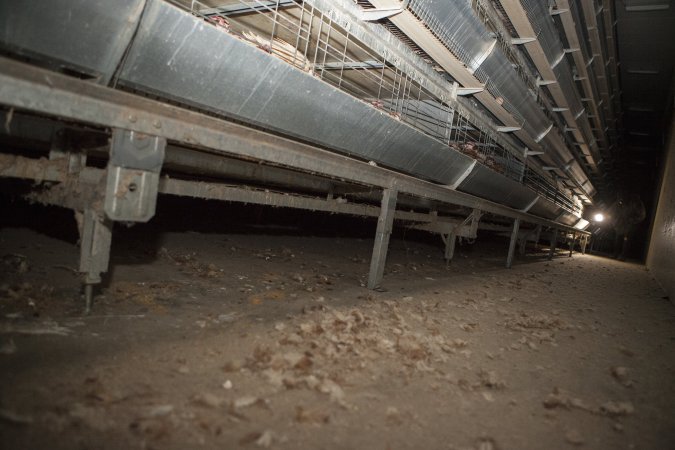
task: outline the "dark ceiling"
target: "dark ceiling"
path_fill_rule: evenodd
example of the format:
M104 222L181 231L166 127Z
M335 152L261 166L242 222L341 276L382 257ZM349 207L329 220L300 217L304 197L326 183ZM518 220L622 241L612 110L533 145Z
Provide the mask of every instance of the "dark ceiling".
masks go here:
M621 94L622 119L620 125L621 138L619 148L615 150L614 170L615 184L618 188L624 187L638 192L649 207L652 201L658 180L673 102L673 69L675 58L675 7L673 0L614 0Z

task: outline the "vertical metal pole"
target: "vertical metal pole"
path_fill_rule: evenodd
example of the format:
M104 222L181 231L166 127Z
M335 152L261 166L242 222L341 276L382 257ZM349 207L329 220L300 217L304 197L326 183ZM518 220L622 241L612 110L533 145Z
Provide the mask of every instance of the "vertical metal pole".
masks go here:
M535 234L535 248L538 252L539 248L539 243L542 229L542 225L540 224L541 225L537 225Z
M445 243L445 259L448 264L453 260L456 242L456 230L453 230L450 234L449 232L447 239Z
M548 259L552 260L556 249L558 234L558 229L554 228L552 233L553 233L551 238Z
M588 235L584 235L582 238L580 245L581 245L581 251L582 255L585 255L588 242Z
M519 229L520 225L520 219L514 219L512 231L510 240L509 249L506 262L506 268L511 268L512 266L516 245L518 238Z
M569 246L569 253L568 257L571 257L573 253L574 245L575 245L576 233L573 232L571 236L571 238Z
M92 209L87 209L84 212L80 254L80 272L85 274L84 282L85 288L85 315L90 313L93 296L93 285L97 284L101 282L101 273L108 271L110 250L112 235L112 221L106 219L103 215Z
M520 238L519 253L522 256L524 256L526 252L527 241L529 236L530 236L530 233L526 233L528 234L523 235L521 239Z
M389 241L393 226L394 213L396 208L397 194L397 190L392 188L388 188L383 191L380 214L378 220L376 233L371 261L368 283L368 289L374 289L379 287L383 277Z

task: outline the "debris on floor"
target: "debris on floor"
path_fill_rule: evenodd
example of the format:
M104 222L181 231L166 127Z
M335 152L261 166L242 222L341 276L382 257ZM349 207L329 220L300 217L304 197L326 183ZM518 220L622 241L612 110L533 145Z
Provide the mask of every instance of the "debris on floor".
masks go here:
M74 264L66 258L38 266L41 253L62 244L31 232L10 230L0 249L0 255L24 255L30 269L22 273L4 272L0 285L0 446L11 448L252 448L289 449L316 448L444 448L460 450L567 449L575 446L611 450L639 443L643 448L667 448L675 439L675 420L669 412L675 397L675 386L670 375L675 351L670 344L674 312L668 303L643 301L656 290L642 268L575 254L572 264L547 263L533 256L506 272L488 257L476 252L450 268L432 262L436 247L422 243L392 244L386 292L370 291L360 286L368 267L362 260L373 247L367 240L342 239L339 245L326 238L175 233L161 237L160 250L121 243L113 277L101 288L91 316L82 317L80 280L56 266ZM40 249L10 244L36 241ZM578 289L569 290L568 279L578 279ZM73 244L68 257L78 256Z

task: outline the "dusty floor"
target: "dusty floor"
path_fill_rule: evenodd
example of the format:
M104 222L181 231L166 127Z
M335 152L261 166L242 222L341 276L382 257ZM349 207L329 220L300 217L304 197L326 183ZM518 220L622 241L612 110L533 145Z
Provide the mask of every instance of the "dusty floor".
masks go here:
M460 248L457 260L446 270L438 244L393 240L385 280L386 292L371 292L363 287L372 243L370 239L256 235L224 235L184 232L163 234L149 241L141 236L114 237L113 274L97 299L92 316L83 317L76 268L78 251L76 245L21 228L0 229L0 447L10 449L146 448L165 449L209 448L350 449L564 449L579 446L595 449L675 449L675 311L643 266L591 256L560 254L550 263L542 251L518 260L512 270L502 269L506 243Z

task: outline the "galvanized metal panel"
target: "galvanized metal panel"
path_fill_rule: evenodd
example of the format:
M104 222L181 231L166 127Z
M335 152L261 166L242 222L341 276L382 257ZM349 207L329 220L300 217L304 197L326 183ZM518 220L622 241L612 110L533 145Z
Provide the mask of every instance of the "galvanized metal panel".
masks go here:
M556 220L556 221L569 226L572 226L579 221L579 217L569 212L565 211Z
M222 115L238 119L308 141L430 180L451 185L467 170L472 160L370 105L343 92L212 25L162 1L152 0L148 5L134 43L128 54L119 79L122 84L208 109Z
M541 196L536 203L532 207L528 212L534 215L552 220L557 218L564 211L561 207L546 199Z
M113 74L133 36L146 0L115 0L114 5L108 0L0 0L0 48L6 51L40 59L40 61L58 65L96 77L103 83L107 83Z
M535 192L521 184L489 169L478 163L469 176L458 186L457 190L471 194L497 202L501 203L516 209L522 210L531 205L534 200L538 197Z

